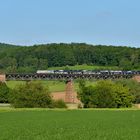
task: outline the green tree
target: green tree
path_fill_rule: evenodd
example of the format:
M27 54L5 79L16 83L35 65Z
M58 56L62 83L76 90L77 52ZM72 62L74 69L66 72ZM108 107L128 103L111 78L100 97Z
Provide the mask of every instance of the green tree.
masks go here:
M8 103L9 101L9 96L10 90L7 86L6 83L0 82L0 103Z
M121 83L123 86L128 88L130 93L130 94L134 96L134 101L132 102L137 104L140 103L140 83L136 81L131 79L126 79L128 80L124 79L122 80L117 80L116 83Z
M107 108L105 107L109 108L113 107L117 107L116 103L115 102L115 96L116 98L115 90L115 86L113 82L109 81L101 81L97 82L97 84L95 88L95 94L98 102L97 103L97 107L102 108Z
M121 59L121 61L119 62L119 66L123 68L123 70L131 70L132 66L132 62L129 60L125 58Z
M44 70L46 70L48 67L48 63L47 59L39 59L38 61L38 65L37 69Z
M52 44L38 45L26 47L22 46L17 46L13 45L3 44L0 43L0 70L4 70L6 72L34 72L38 69L46 69L49 67L61 66L65 66L68 65L73 66L77 64L97 65L110 66L119 66L119 67L124 69L125 70L129 70L136 69L140 68L140 48L132 48L120 46L116 47L115 46L95 45L90 45L83 43L74 43L68 44L62 43L58 44L54 43ZM24 70L22 69L25 68Z
M117 84L111 81L99 81L93 86L79 86L80 89L78 93L78 96L81 101L84 105L84 107L90 107L107 108L114 108L127 107L131 107L132 103L134 99L134 96L131 94L130 93L128 88L123 86L122 84L118 83Z
M23 108L23 107L32 108L37 108L44 107L42 108L51 107L52 105L52 99L48 89L43 86L40 82L26 82L26 84L20 85L14 89L13 94L11 96L11 102L14 107L18 107Z

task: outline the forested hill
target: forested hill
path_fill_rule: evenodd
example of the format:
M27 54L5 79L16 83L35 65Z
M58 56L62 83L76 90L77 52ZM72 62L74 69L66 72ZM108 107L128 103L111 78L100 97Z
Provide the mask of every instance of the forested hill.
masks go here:
M77 43L65 44L62 43L58 44L36 45L27 47L21 46L17 46L4 44L0 44L0 71L9 72L34 72L38 69L46 69L49 67L61 66L65 66L69 65L69 66L85 64L89 65L108 66L118 66L124 69L139 69L140 67L140 49L136 48L122 47L109 46L97 45L96 46L84 44L85 43Z

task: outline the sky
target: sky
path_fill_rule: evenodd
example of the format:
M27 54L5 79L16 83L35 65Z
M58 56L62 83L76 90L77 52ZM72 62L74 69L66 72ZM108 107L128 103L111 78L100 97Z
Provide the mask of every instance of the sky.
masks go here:
M140 0L0 0L0 43L6 43L20 45L48 44L49 43L70 43L72 42L92 44L97 45L97 44L108 45L118 45L136 47L140 47Z

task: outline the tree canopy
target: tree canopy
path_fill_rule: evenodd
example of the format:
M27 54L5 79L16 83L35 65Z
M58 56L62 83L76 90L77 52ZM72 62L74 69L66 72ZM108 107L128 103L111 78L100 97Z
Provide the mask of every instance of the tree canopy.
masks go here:
M50 107L52 104L52 99L50 93L49 95L49 90L43 86L40 82L26 82L26 84L23 84L18 86L13 90L11 95L10 96L10 102L14 107L18 107L23 108L23 107L33 108L37 107L36 108L44 107L42 108Z
M8 103L9 102L9 98L10 90L7 86L6 83L0 82L0 103Z
M0 71L9 72L36 72L36 70L41 69L47 69L48 67L63 66L67 66L67 65L71 66L85 64L89 65L110 66L117 66L123 68L124 70L131 69L136 69L140 68L140 49L138 48L132 48L120 46L116 47L115 46L95 45L90 45L83 43L79 43L63 44L65 43L56 44L52 43L54 44L39 45L29 46L19 46L4 44L0 44Z
M114 82L107 80L108 81L103 80L105 81L101 80L103 81L99 81L93 86L86 86L85 83L81 82L80 81L79 86L80 90L79 88L78 96L81 101L84 105L85 108L93 107L102 108L116 108L127 107L131 107L134 100L134 95L130 92L128 87L124 87L123 84L118 83L114 83Z

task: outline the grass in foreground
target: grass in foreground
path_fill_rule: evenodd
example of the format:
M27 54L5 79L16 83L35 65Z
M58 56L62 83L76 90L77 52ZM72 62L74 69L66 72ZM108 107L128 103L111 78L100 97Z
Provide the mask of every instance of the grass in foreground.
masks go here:
M140 111L136 110L99 110L75 110L71 111L63 110L59 111L49 110L37 110L39 111L32 110L28 111L26 110L22 111L0 112L0 139L3 140L59 140L94 140L92 139L99 140L140 140Z

